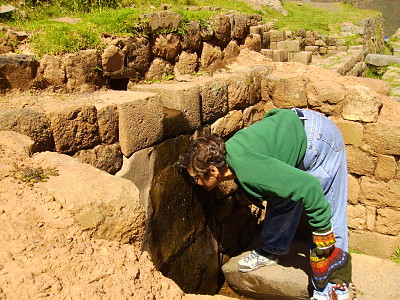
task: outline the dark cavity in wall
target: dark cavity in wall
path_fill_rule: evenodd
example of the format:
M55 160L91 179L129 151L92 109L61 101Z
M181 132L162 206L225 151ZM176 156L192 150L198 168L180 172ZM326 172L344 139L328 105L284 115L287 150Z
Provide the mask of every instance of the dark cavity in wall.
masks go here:
M113 90L127 90L127 87L129 82L129 78L124 78L126 79L111 79L109 82L109 88Z

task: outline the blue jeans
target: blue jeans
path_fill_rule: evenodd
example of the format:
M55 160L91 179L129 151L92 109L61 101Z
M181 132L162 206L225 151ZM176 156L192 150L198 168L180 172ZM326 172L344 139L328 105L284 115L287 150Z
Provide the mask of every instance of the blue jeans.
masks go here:
M335 124L323 115L309 110L301 110L305 116L304 125L307 137L307 148L301 168L302 169L318 178L323 188L324 194L330 205L332 213L331 220L332 226L336 239L336 246L348 252L348 238L347 215L346 211L348 191L347 164L346 154L344 142L341 133ZM285 254L289 252L290 245L296 231L300 218L302 210L302 204L288 199L277 199L268 203L265 220L263 226L261 248L265 251L279 255ZM329 298L329 294L332 284L329 283L323 291L315 291Z

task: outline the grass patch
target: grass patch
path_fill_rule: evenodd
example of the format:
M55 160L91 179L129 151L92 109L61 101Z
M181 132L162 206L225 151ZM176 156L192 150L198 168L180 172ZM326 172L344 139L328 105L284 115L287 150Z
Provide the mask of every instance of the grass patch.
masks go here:
M370 78L378 79L382 79L383 75L384 75L388 68L387 66L380 67L368 64L367 63L367 68L365 73L365 77Z
M398 247L395 252L395 253L391 258L392 261L400 265L400 247Z
M349 249L348 253L349 252L351 254L355 253L356 254L366 254L364 252L356 249Z
M27 184L29 186L33 186L35 183L42 182L46 181L49 177L50 176L59 176L58 171L54 168L47 168L43 169L42 167L34 167L24 166L26 167L14 165L14 169L11 172L11 177L16 179Z

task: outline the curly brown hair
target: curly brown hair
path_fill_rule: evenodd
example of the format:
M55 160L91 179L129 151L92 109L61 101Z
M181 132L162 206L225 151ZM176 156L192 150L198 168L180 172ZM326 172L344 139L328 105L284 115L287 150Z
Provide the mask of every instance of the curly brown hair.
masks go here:
M185 153L181 156L180 161L181 167L186 168L191 168L199 173L202 173L207 178L211 169L211 166L215 166L220 170L226 166L226 154L225 143L223 139L219 137L215 136L209 136L207 137L200 137L193 141L188 148Z

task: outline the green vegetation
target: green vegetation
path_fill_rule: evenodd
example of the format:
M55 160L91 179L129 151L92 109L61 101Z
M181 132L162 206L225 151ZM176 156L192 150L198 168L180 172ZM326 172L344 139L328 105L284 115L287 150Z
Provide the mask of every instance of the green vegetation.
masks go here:
M20 181L25 183L29 186L33 186L35 183L40 182L46 181L49 177L50 176L59 176L58 171L54 168L48 168L44 169L40 166L35 168L33 167L23 166L19 166L15 165L13 170L11 172L11 177L12 177Z
M284 16L278 12L269 9L265 7L261 10L256 10L251 6L243 1L235 0L222 0L217 2L209 0L174 0L168 1L118 0L25 0L25 5L19 6L20 1L6 1L27 12L28 18L23 18L20 13L7 20L3 20L0 24L16 27L34 33L29 42L36 54L40 57L45 54L59 54L77 51L83 49L100 49L105 46L102 41L103 36L147 35L145 23L141 19L141 15L158 10L163 3L169 3L174 11L179 13L183 16L181 28L175 33L184 34L187 23L193 20L198 20L203 27L209 18L216 14L233 12L247 14L260 14L265 22L272 21L276 23L276 28L284 30L295 30L299 28L316 31L321 34L333 35L340 32L341 23L346 21L355 23L362 19L380 14L374 11L356 9L352 5L343 3L336 3L337 11L331 11L314 7L308 3L298 6L296 2L284 2L284 8L289 12L289 16ZM78 18L82 20L75 24L63 23L53 20L60 17ZM187 10L187 6L212 7L218 6L219 10ZM0 0L0 4L6 4L5 1Z
M368 64L367 63L367 68L365 73L365 77L377 79L382 79L383 76L387 70L388 67L387 66L381 67L376 66Z
M363 254L365 253L361 251L356 249L349 249L348 253L349 252L351 255L352 253L359 254Z
M392 256L391 260L400 265L400 247L398 247L395 252L396 253Z

